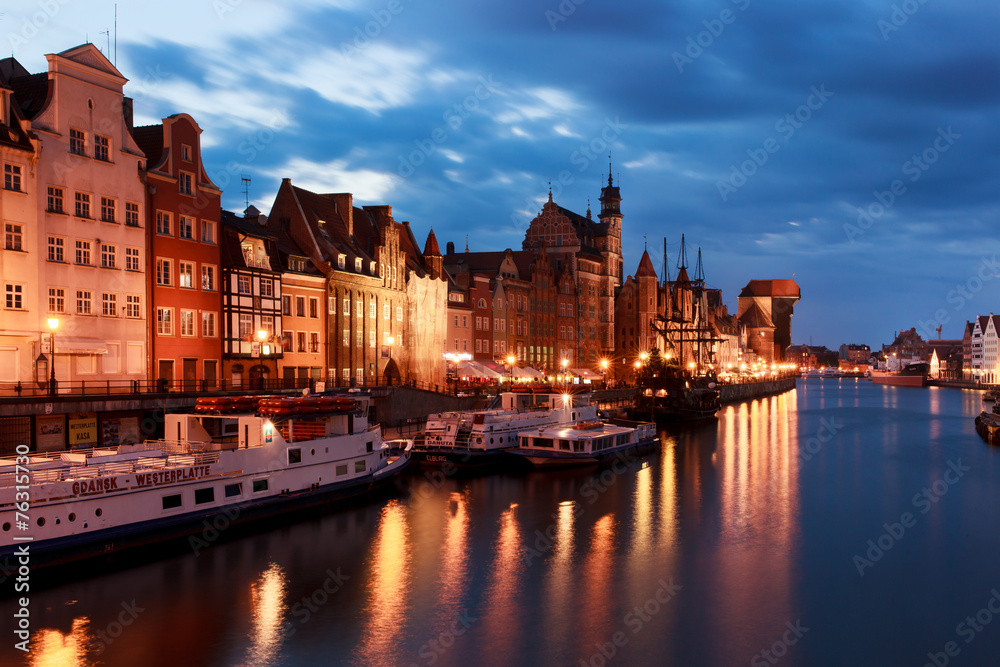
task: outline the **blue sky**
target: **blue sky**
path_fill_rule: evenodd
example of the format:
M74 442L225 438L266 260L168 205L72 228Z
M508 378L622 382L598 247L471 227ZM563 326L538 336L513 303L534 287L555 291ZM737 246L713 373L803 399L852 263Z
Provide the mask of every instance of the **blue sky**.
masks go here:
M626 272L634 272L647 239L659 273L665 236L673 272L681 233L694 249L702 247L708 284L721 288L732 311L740 288L751 278L796 278L804 293L793 320L793 340L835 347L844 342L888 343L896 330L916 325L927 335L941 323L944 337L960 337L964 320L1000 309L1000 242L997 237L1000 126L1000 3L923 0L813 3L751 0L603 3L592 0L484 3L395 0L276 3L251 0L119 4L116 60L135 102L137 124L150 124L171 113L188 112L201 124L207 170L224 189L224 207L242 211L241 174L252 177L251 202L267 213L281 178L317 192L353 192L359 204L392 204L396 220L409 220L422 239L432 226L440 242L477 250L519 249L527 224L547 197L550 180L557 203L578 213L594 208L608 173L608 153L621 186ZM45 70L44 55L90 40L106 51L114 3L52 0L5 8L0 25L8 49L31 71Z

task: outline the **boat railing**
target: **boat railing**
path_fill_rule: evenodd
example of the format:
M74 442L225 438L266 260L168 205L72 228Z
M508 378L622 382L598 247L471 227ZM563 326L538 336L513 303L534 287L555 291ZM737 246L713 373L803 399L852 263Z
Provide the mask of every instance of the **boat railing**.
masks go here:
M217 463L220 457L220 451L192 452L183 452L169 453L166 449L158 448L159 456L138 456L133 458L103 462L98 458L92 457L81 464L71 460L65 461L61 466L36 468L34 461L28 468L28 484L49 483L62 481L126 475L141 471L153 470L179 466L207 465ZM17 475L16 469L0 472L0 488L14 486Z

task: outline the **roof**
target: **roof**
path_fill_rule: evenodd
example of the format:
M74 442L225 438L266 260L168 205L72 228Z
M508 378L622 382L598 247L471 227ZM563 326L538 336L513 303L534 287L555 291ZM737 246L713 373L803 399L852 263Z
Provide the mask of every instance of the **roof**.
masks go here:
M454 253L445 257L445 266L450 270L456 269L463 270L473 273L483 273L494 274L498 272L501 264L505 259L507 252L511 253L513 261L518 270L521 279L528 280L531 272L531 267L534 262L535 254L533 250L524 250L516 251L508 249L504 251L459 253Z
M641 258L635 275L636 278L643 277L656 277L656 273L648 253L645 249Z
M739 321L744 324L747 328L775 328L773 323L769 317L764 312L757 303L752 303L748 309L744 313L739 316Z
M7 84L12 88L20 110L26 119L33 119L45 106L49 93L49 85L47 72L35 74L26 74L12 77Z
M432 227L431 227L425 244L423 254L425 257L434 256L441 256L441 254L437 240Z
M159 124L135 127L132 132L132 135L140 149L146 155L148 167L152 168L159 163L164 151L164 128L162 123Z
M794 280L784 279L770 279L768 280L751 280L744 288L739 296L744 297L750 296L765 297L769 296L776 298L780 297L801 299L801 291L799 286Z

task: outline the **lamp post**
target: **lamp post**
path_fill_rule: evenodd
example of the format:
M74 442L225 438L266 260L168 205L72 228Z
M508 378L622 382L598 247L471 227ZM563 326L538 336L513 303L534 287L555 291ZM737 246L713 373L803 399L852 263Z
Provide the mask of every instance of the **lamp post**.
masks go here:
M602 381L605 387L607 387L607 382L606 375L608 367L608 361L606 358L601 360L600 364L601 366L602 377Z
M509 376L510 386L514 385L513 384L513 368L516 361L516 357L512 355L508 355L507 359L509 370Z
M50 337L51 353L52 361L50 365L49 394L54 395L56 394L55 365L55 333L59 323L59 318L48 318L48 325L51 332Z

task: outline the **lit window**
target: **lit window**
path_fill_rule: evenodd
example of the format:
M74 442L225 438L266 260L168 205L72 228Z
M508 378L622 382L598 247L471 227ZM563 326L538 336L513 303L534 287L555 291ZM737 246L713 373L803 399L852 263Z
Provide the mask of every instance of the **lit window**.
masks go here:
M216 336L216 313L212 312L202 312L202 337L210 338Z
M215 267L210 265L202 265L202 270L201 274L202 278L202 290L215 291Z
M180 310L180 335L183 337L191 337L195 336L195 311L191 310Z
M167 308L159 307L157 310L157 333L160 335L173 335L173 325L172 308Z
M178 263L179 273L179 287L184 288L193 288L193 282L194 264L189 262L182 262L184 261Z

